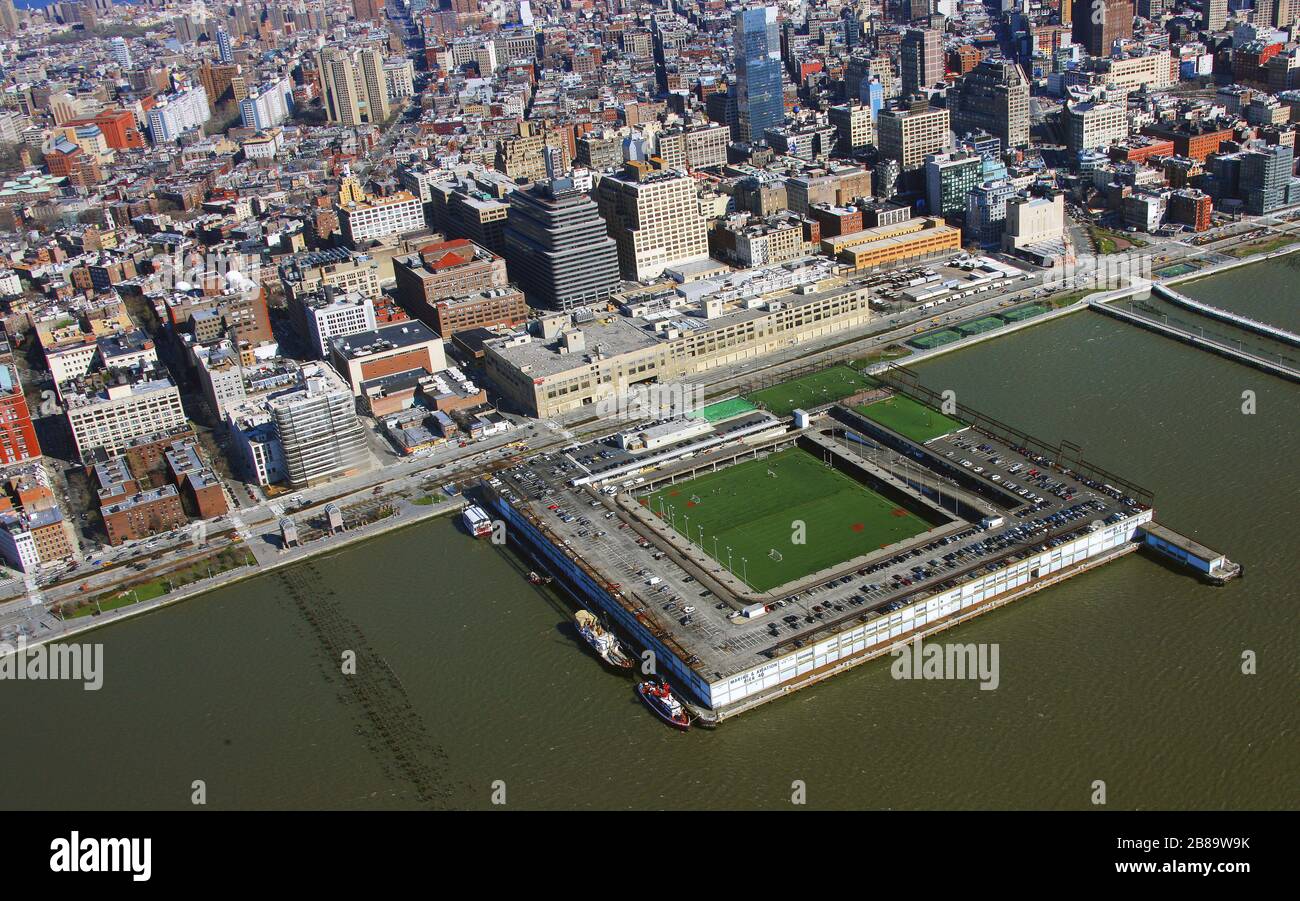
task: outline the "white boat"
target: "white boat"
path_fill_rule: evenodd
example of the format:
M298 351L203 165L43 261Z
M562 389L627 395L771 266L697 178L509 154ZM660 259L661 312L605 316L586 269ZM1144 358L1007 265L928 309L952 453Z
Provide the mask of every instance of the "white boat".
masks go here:
M606 664L619 669L627 669L633 667L633 661L625 653L616 637L602 627L597 617L589 611L582 609L575 614L575 624L580 634L592 647Z
M462 522L469 533L476 538L484 537L492 533L492 523L486 512L479 506L471 504L465 507L462 513Z

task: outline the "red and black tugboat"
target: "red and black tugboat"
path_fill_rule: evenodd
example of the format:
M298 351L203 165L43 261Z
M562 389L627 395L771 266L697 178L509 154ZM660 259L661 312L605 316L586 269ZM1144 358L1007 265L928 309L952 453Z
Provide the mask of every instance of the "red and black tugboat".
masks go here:
M667 681L656 683L652 681L645 681L637 684L637 693L650 709L670 726L686 732L690 727L691 719L685 708L674 696Z

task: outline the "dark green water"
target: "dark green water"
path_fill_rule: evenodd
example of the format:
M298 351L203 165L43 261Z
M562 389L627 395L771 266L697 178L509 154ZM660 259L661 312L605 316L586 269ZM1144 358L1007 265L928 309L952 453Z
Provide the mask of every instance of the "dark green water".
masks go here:
M1156 491L1158 517L1246 564L1246 579L1217 590L1136 554L944 634L943 640L1000 643L1001 687L983 692L972 682L898 682L881 660L736 719L714 732L675 733L659 725L633 698L631 682L602 670L568 630L568 608L525 582L515 562L438 520L304 566L291 581L266 577L90 636L105 644L105 688L94 694L68 684L0 682L0 710L12 736L0 752L0 804L6 807L176 808L189 806L192 780L204 779L211 808L316 808L487 807L493 781L504 780L508 806L520 808L785 808L795 779L805 781L810 806L862 808L1087 808L1093 780L1105 780L1111 808L1295 808L1297 800L1296 518L1300 484L1293 458L1300 394L1296 386L1092 313L1082 313L936 360L921 370L927 384L1050 440L1065 437L1084 446L1085 456ZM338 649L354 645L366 676L339 676ZM1257 653L1259 675L1240 675L1242 651ZM1257 391L1258 413L1241 414L1241 392ZM292 592L318 613L310 623Z

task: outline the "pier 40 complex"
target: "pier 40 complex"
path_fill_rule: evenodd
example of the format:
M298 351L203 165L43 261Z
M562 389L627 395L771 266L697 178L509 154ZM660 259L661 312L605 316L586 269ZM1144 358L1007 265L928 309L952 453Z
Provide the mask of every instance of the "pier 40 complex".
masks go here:
M688 380L693 374L769 353L792 344L864 326L870 318L867 286L834 281L808 282L774 295L757 294L762 288L733 289L730 297L726 285L699 282L666 289L623 302L623 315L584 318L567 314L545 317L531 324L529 330L487 343L485 363L489 378L519 406L534 416L549 417L620 395L637 384Z

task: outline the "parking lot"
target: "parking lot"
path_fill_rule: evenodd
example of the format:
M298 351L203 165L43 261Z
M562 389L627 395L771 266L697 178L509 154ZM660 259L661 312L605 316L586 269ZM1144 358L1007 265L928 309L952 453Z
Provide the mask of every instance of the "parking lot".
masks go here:
M975 485L983 481L1006 500L1004 516L985 517L955 532L934 530L887 550L888 555L794 595L776 598L756 616L741 615L742 603L713 580L726 578L725 568L685 557L677 550L639 534L607 494L566 485L581 469L561 453L545 455L498 474L512 503L528 505L534 515L633 604L639 614L672 637L709 679L750 668L780 651L897 610L916 599L1007 566L1028 555L1058 545L1102 523L1109 524L1139 511L1137 502L1114 489L969 428L917 448L932 479Z

